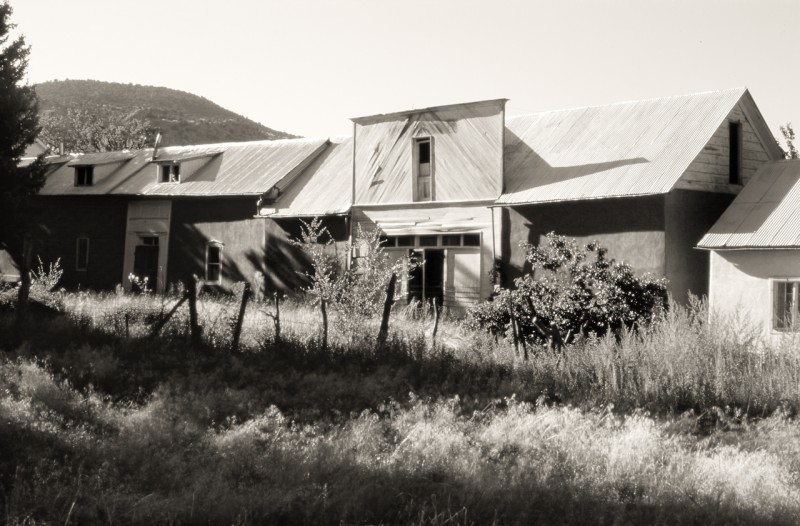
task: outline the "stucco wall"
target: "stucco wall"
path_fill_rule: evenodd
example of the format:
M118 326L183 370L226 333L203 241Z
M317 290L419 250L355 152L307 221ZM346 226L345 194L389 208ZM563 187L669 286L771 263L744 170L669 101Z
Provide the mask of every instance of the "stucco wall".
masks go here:
M731 251L712 251L710 257L710 280L709 303L712 315L734 315L748 319L759 327L763 336L768 340L775 340L781 338L781 333L772 330L772 279L800 278L800 250L735 250Z
M127 208L127 199L108 196L58 197L41 197L43 232L35 237L33 267L39 265L35 256L39 255L46 266L60 257L63 273L60 285L68 289L112 289L121 282L122 274ZM88 265L85 271L76 270L77 237L89 237L89 252Z
M540 244L547 233L553 231L557 234L577 239L581 245L596 240L603 246L609 249L608 257L631 264L637 273L649 272L663 277L665 270L664 196L649 196L644 197L596 200L527 205L502 209L501 244L503 282L506 287L512 285L515 278L530 270L530 266L525 260L525 252L520 243Z
M694 248L703 236L721 215L735 196L727 194L681 190L674 190L667 195L665 205L666 247L665 255L666 275L669 280L668 289L676 302L685 303L688 299L689 292L700 296L708 294L708 253Z

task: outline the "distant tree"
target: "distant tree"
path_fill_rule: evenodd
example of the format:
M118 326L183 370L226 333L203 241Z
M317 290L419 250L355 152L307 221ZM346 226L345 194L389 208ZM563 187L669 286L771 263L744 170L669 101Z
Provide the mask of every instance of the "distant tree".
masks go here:
M23 168L18 167L28 145L32 144L40 130L38 119L38 102L34 89L24 83L30 49L21 35L15 38L10 34L15 25L10 22L12 10L8 2L0 2L0 248L6 249L19 261L24 235L29 232L32 224L32 210L30 197L40 189L44 181L44 170L41 158Z
M800 158L798 151L795 145L795 133L793 129L792 124L790 122L783 126L780 126L780 130L784 138L786 145L787 149L784 153L786 159L796 159Z
M113 109L107 109L101 114L93 113L84 109L70 108L63 114L51 109L41 115L42 131L39 138L55 152L63 146L65 152L84 153L138 149L146 147L152 143L155 131L149 121L136 118Z

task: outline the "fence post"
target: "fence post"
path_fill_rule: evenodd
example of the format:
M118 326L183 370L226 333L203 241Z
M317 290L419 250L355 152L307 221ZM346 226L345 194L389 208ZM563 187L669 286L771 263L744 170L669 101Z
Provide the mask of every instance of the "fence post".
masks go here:
M513 298L510 292L508 298L508 305L511 324L512 333L514 346L515 350L515 356L519 356L519 338L518 327L514 311Z
M198 323L197 306L197 276L193 276L188 281L186 285L189 304L190 324L190 341L192 345L197 345L200 343L201 329Z
M439 322L439 309L437 305L437 299L435 296L433 299L433 310L434 324L432 334L432 346L435 350L436 344L436 338L438 330Z
M29 300L31 281L30 271L31 267L32 251L32 240L30 234L24 236L23 247L23 252L20 271L21 282L18 293L17 304L17 315L16 326L17 338L20 342L30 334L30 309Z
M275 315L273 316L275 327L275 340L276 344L281 343L281 335L280 312L280 300L278 292L276 292L273 294L275 309Z
M393 273L387 287L382 319L378 336L378 345L379 349L383 348L388 338L389 322L391 308L394 302L394 297L397 279L397 275Z
M327 303L325 299L320 299L320 306L322 315L323 325L323 332L322 349L323 351L327 350L328 334L328 324L327 307Z
M155 338L159 333L164 326L168 322L178 309L187 299L188 294L184 294L184 295L176 304L170 311L166 316L162 316L159 321L153 329L150 336L151 338ZM129 327L128 323L129 317L127 311L125 315L126 331L126 339L129 334Z
M232 344L232 352L238 352L241 332L250 290L250 285L246 281L243 286L237 320L234 328Z

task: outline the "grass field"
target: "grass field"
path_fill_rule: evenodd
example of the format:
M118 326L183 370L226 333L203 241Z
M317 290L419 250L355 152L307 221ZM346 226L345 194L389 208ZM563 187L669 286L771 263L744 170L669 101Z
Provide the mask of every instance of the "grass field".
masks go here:
M444 319L436 347L430 344L431 319L409 312L396 314L388 346L375 349L376 324L366 323L357 335L332 331L330 347L321 349L319 312L290 302L282 307L282 342L275 342L270 305L250 309L239 354L228 350L235 301L206 299L199 307L205 345L193 348L187 344L185 308L154 340L146 336L155 319L172 305L157 298L73 293L60 299L69 315L37 320L31 339L19 346L11 346L12 314L0 314L0 521L9 524L171 523L288 524L795 524L800 521L800 428L794 416L800 404L800 356L789 343L778 350L757 345L747 327L730 319L709 323L703 305L674 309L647 333L581 343L561 355L537 349L527 363L518 358L509 342L466 331L454 320Z

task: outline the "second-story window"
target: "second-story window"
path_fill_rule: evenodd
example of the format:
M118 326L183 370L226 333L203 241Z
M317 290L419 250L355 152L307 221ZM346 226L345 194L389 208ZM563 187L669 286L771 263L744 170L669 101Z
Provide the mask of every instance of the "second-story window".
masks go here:
M93 166L75 166L75 186L93 186Z
M741 132L742 126L740 122L729 122L729 183L738 185L742 184L741 171L741 140L742 142Z
M414 153L413 157L414 161L414 201L431 201L433 197L432 148L432 142L430 138L421 138L414 141Z
M159 183L180 183L180 164L161 164L160 166L160 170Z

